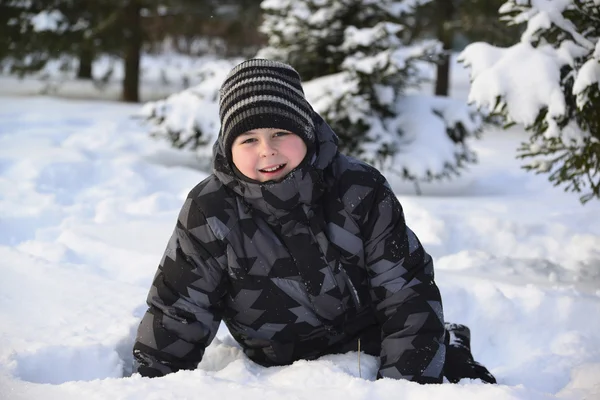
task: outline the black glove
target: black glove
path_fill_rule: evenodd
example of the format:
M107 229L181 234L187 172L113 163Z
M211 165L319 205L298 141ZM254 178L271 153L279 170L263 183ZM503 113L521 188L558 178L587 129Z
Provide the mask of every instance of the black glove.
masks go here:
M496 378L482 365L474 360L468 348L461 345L447 345L446 358L443 373L450 383L458 383L462 378L479 379L486 383L496 384Z
M466 325L451 323L445 323L446 333L445 341L446 347L446 357L443 375L452 383L458 383L462 378L481 379L483 382L495 384L496 380L492 374L482 365L474 360L470 348L470 341L471 335L470 330Z

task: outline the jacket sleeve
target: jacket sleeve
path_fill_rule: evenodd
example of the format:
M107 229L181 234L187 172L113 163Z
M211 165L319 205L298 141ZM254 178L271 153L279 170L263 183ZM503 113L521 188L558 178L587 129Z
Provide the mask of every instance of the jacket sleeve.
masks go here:
M445 360L444 329L443 313L440 293L435 283L432 258L427 254L416 236L407 226L401 206L397 198L385 180L382 177L382 184L372 192L372 198L362 225L365 238L365 260L369 276L372 297L377 319L381 327L381 364L377 378L385 377L415 381L421 383L441 383L443 365Z
M225 253L220 243L193 199L188 197L180 212L177 223L155 276L147 298L148 308L139 325L133 349L134 363L134 370L147 377L157 377L183 369L194 369L201 360L205 350L215 336L221 320L221 301L225 288L223 268L217 260L223 261Z

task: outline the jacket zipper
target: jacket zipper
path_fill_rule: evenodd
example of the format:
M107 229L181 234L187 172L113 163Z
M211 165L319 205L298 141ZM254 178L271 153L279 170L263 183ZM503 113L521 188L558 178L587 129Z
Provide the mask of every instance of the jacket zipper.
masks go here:
M346 282L349 287L349 290L354 303L357 310L360 310L361 307L361 303L356 289L351 280L347 274L340 262L338 265L340 269L340 272L343 276Z

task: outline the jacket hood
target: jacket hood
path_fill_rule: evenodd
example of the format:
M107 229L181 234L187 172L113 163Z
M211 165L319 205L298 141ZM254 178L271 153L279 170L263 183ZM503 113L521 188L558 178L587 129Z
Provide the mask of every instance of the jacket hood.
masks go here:
M238 195L242 197L245 202L252 207L278 219L282 217L301 204L310 205L317 201L325 191L326 187L324 180L324 171L333 161L338 152L338 138L330 127L318 114L314 113L316 144L315 150L310 159L304 160L297 168L291 171L282 181L252 182L241 179L235 172L227 160L226 153L218 139L213 146L213 172L219 181Z

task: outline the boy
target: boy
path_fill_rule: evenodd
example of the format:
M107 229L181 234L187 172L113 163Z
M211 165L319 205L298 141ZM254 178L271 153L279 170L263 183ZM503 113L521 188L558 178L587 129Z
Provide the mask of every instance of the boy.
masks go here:
M192 189L181 210L176 227L154 279L148 298L149 308L139 326L134 351L137 371L143 376L154 377L197 366L223 320L250 359L263 366L286 365L300 359L314 359L327 354L361 350L382 360L378 376L428 383L441 383L443 374L453 383L465 376L495 383L494 377L471 357L468 327L452 325L448 334L445 330L440 293L434 281L433 262L413 232L406 226L401 206L383 176L375 168L338 152L336 135L306 101L298 73L287 64L253 58L233 68L221 87L219 100L221 129L214 147L213 174ZM456 340L450 345L450 332Z

